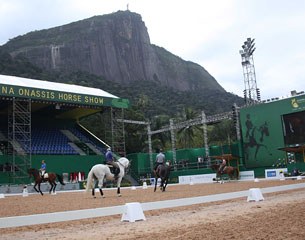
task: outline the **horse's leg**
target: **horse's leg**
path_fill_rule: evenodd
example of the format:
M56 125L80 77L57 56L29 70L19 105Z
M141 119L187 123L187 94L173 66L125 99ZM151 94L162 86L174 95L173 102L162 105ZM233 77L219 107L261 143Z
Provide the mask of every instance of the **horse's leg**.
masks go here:
M54 184L53 193L55 193L57 184L56 183L54 179Z
M165 178L164 188L163 186L164 190L165 191L168 181L168 177Z
M156 191L158 178L156 176L155 178L155 182L154 193Z
M117 181L117 194L120 198L121 196L120 190L120 186L122 178L122 177L119 177Z
M217 184L220 178L220 174L218 170L216 173L216 180Z
M50 191L49 189L49 193L50 195L53 189L53 185L52 181L48 180L50 181L48 181L51 186Z
M103 187L104 177L103 177L99 179L98 180L98 185L100 193L102 198L105 198L102 188Z
M43 195L42 190L41 192L40 185L41 183L39 181L38 185L38 189L41 194L42 195Z
M162 190L164 192L166 188L167 183L167 179L166 176L163 180L163 184L161 185L163 185Z
M161 178L160 186L160 190L163 191L164 182L164 178Z
M99 188L100 193L103 198L105 197L103 192L102 188Z
M38 183L35 183L34 187L32 187L36 190L35 191L39 193L38 189L36 187Z

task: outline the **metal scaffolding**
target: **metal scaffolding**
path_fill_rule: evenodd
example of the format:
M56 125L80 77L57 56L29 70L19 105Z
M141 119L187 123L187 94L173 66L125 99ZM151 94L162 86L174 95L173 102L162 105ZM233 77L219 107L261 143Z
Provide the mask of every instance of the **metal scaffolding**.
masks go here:
M120 121L117 120L120 119L124 119L124 109L122 108L111 108L111 137L112 135L111 145L113 152L117 154L122 157L126 157L125 137L124 122Z
M201 116L195 119L191 119L183 122L174 123L174 119L170 119L169 125L162 128L162 129L151 131L150 122L131 120L121 118L117 118L116 121L122 124L126 123L130 124L147 125L148 142L149 146L150 166L152 170L154 164L152 156L152 143L151 139L152 135L163 132L170 131L171 135L171 140L173 156L173 161L176 165L176 137L175 130L190 126L203 125L203 135L205 151L206 151L205 155L209 160L209 152L207 132L207 125L217 123L223 120L232 118L232 112L228 112L220 114L213 115L207 117L203 111L202 112ZM240 135L240 129L236 128L238 138ZM124 145L125 143L125 137L124 139Z
M31 166L31 99L25 99L13 98L13 102L12 106L9 110L8 119L8 152L9 160L12 166L11 173L12 171L12 179L13 183L23 183L28 179L28 175L27 171Z
M243 68L244 82L245 87L244 92L244 99L247 106L253 104L254 104L260 101L260 91L257 87L256 76L255 72L253 54L256 48L254 47L255 45L254 40L256 39L247 38L247 39L242 46L242 50L240 50L240 54L242 59L241 63Z

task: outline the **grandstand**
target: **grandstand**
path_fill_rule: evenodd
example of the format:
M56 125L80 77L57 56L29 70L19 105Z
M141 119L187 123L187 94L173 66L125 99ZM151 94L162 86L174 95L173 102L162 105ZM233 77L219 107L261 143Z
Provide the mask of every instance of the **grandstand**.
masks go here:
M29 179L27 169L31 167L39 168L41 160L45 159L48 164L48 171L60 173L88 172L91 166L97 163L101 163L103 159L103 154L107 146L111 146L117 155L126 155L125 150L124 136L122 123L118 123L115 117L123 118L124 109L129 107L129 101L118 97L99 89L68 84L58 83L12 76L0 75L0 183L19 184L27 183ZM109 128L112 132L105 134L108 138L101 140L80 124L80 119L99 112L102 112L109 115Z

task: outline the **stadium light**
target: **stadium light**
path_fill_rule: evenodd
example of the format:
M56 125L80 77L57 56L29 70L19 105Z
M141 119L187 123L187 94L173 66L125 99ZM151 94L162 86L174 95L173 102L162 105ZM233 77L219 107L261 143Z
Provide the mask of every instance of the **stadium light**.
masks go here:
M240 54L242 55L242 53L245 57L249 57L252 56L255 50L256 50L254 40L256 39L247 38L247 42L246 40L242 46L242 49L244 50L240 50Z

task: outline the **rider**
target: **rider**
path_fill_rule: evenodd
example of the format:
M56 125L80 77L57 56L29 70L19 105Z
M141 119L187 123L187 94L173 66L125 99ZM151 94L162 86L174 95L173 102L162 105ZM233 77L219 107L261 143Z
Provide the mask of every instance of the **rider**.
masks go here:
M40 174L43 181L44 179L44 175L46 171L46 165L45 160L42 160L42 163L40 169Z
M163 165L165 161L165 156L162 149L159 150L161 151L157 154L156 159L155 165L154 168L154 172L156 175L156 170L159 165Z
M110 147L108 147L105 155L106 161L106 163L113 166L114 168L114 176L116 180L118 178L119 170L119 166L114 160L113 154Z
M224 159L222 159L222 162L219 167L219 171L222 175L224 170L224 169L226 166L226 160Z

